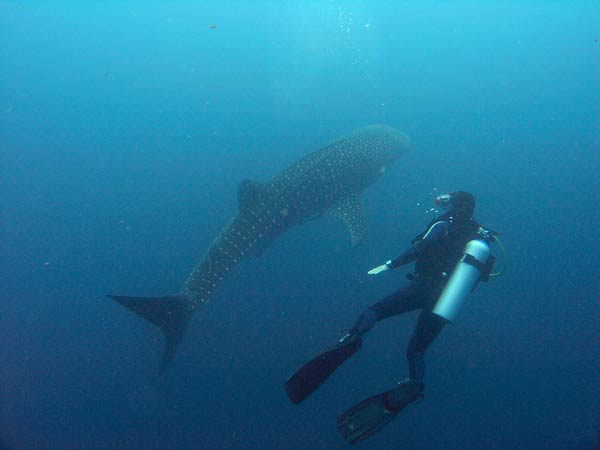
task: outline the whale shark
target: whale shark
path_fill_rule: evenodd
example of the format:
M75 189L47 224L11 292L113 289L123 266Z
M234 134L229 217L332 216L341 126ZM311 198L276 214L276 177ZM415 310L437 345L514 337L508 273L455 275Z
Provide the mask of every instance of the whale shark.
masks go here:
M298 160L267 182L247 180L241 182L237 188L238 211L211 244L202 259L188 276L179 293L161 297L137 297L113 295L109 297L160 328L166 339L160 371L165 370L171 362L185 333L193 313L211 300L230 271L243 259L250 256L259 257L273 240L289 229L327 213L340 217L346 224L350 234L351 244L355 247L364 237L365 221L360 198L361 193L375 182L410 146L410 139L405 133L386 125L377 124L359 128Z

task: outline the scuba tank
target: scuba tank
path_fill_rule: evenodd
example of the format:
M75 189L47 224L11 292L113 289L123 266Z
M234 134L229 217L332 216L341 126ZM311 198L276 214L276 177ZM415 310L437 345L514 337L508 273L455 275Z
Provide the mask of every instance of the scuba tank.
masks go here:
M487 241L489 241L495 238L494 233L484 229L480 229L480 233L481 238L469 241L464 248L463 255L455 267L450 278L433 309L433 313L452 323L457 316L460 309L466 300L468 296L477 286L480 281L487 281L496 257L491 255L491 250Z

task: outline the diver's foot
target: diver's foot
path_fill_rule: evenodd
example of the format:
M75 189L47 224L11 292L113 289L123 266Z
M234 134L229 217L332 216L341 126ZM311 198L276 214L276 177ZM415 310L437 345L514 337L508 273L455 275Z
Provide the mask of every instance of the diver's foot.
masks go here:
M353 344L358 340L362 341L362 337L361 336L358 332L351 330L343 335L338 341L337 345L336 346L337 348ZM360 345L360 342L357 344Z
M399 382L396 388L387 392L384 401L386 409L393 412L402 409L407 405L419 399L425 398L423 394L424 386L423 382L411 378L407 378Z

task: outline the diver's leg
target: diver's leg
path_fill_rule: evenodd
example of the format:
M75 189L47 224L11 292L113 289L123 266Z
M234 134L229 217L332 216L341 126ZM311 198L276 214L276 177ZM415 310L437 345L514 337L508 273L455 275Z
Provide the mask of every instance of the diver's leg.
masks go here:
M362 337L366 333L379 321L392 316L402 314L423 307L430 291L429 286L419 281L415 281L404 287L368 308L359 316L351 330L343 335L338 342L338 347L341 347L350 345L355 346L355 341L358 341L355 351L357 350L362 342Z
M357 351L362 344L362 336L371 329L377 321L423 307L425 299L429 298L427 286L419 282L413 282L373 305L360 315L352 329L340 338L335 348L326 353L327 358L323 359L321 355L321 361L330 364L333 370L339 366Z
M408 347L407 354L409 369L409 378L401 382L398 387L385 393L385 401L386 409L393 412L398 411L421 396L422 397L424 373L425 368L424 359L424 352L437 336L445 324L445 320L434 314L428 309L424 309L420 314Z
M444 319L428 310L423 310L420 314L414 331L408 346L407 352L407 356L409 368L409 378L423 383L425 366L424 361L424 354L428 347L435 339L442 329L445 323Z
M285 385L286 392L291 401L297 404L301 402L325 382L328 378L337 368L358 351L362 343L362 335L372 328L377 321L393 315L399 314L422 307L425 298L424 291L418 283L412 283L397 292L385 298L368 309L360 316L352 329L342 337L334 347L322 353L307 363L288 379Z
M350 334L364 335L379 321L392 316L401 314L423 307L423 303L427 289L418 282L413 282L373 305L363 312L359 317L351 330Z

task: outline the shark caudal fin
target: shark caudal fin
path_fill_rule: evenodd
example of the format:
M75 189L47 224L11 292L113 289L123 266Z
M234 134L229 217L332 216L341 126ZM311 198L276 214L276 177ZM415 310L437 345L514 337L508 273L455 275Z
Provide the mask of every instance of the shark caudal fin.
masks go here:
M173 359L175 355L177 348L186 330L191 314L188 299L182 295L176 295L161 297L140 297L118 296L109 295L108 297L116 301L134 312L139 316L149 321L159 327L163 333L165 338L165 348L161 365L161 371L165 370Z

